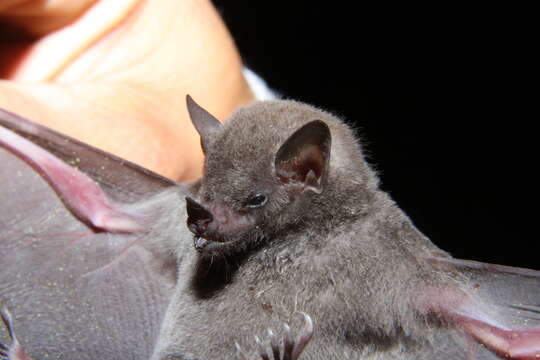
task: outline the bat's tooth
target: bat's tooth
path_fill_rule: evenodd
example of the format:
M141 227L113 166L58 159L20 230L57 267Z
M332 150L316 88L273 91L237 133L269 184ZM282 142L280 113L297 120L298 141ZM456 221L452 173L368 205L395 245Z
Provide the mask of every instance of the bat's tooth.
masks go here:
M194 246L196 250L200 251L210 243L209 241L203 238L199 237L194 237Z

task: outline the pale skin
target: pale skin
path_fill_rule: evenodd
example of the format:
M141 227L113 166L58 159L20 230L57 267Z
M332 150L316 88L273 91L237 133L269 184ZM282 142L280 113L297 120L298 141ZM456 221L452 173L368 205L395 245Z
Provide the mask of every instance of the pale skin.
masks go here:
M14 0L0 2L0 21L30 33L34 38L16 42L0 41L0 107L16 113L136 163L177 181L191 181L200 175L203 156L196 131L192 126L185 105L185 95L189 94L219 119L223 121L238 107L253 101L254 97L242 75L242 63L230 35L210 2L206 0L86 0L82 1L54 0L43 6L43 1Z

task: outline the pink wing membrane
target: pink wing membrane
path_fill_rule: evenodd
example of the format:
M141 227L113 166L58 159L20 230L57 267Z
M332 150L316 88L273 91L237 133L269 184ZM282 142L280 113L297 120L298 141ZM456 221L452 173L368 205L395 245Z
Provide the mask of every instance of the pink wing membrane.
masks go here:
M4 110L0 108L0 125L17 133L68 164L70 164L100 184L101 189L112 199L122 204L137 202L144 200L176 184L172 181L137 165L88 145L77 140L56 132L41 125Z
M75 168L68 165L55 156L6 128L0 127L0 144L19 156L34 167L49 183L63 200L80 219L100 229L111 232L135 232L142 229L137 222L137 215L129 213L125 210L121 210L120 206L111 201L95 181Z
M467 290L459 291L448 290L448 293L440 292L436 295L431 295L432 310L445 314L451 318L471 337L502 357L513 359L527 360L540 358L540 272L537 271L449 258L434 258L434 262L443 266L452 266L465 273L471 281Z

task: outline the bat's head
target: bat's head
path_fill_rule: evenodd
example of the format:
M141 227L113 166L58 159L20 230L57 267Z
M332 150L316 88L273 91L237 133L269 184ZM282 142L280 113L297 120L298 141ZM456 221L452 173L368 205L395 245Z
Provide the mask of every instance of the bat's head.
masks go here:
M188 227L195 236L194 245L202 254L213 254L240 250L273 237L276 233L301 223L309 211L308 202L323 193L327 181L331 146L330 126L316 117L318 112L303 104L281 101L257 103L239 111L223 124L187 96L187 105L193 123L200 135L205 158L204 170L196 200L187 197Z

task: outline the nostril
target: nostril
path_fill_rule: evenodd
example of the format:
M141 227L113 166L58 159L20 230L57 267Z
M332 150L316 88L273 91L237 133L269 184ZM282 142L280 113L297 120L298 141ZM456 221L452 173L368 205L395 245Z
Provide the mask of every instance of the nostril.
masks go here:
M201 235L207 230L208 226L212 220L207 218L203 219L194 219L190 216L188 219L188 226L189 230L195 234L200 236Z

